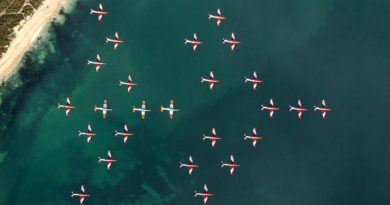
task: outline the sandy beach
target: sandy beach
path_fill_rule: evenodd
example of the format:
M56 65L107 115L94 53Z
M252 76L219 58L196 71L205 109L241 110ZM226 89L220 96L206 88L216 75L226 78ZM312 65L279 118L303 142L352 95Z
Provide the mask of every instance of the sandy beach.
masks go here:
M12 41L7 51L0 60L0 82L4 81L17 70L18 67L25 54L30 48L38 37L44 28L48 26L51 21L58 15L60 11L66 4L70 0L45 0L43 3L26 22L22 23L22 28L17 31L15 37Z

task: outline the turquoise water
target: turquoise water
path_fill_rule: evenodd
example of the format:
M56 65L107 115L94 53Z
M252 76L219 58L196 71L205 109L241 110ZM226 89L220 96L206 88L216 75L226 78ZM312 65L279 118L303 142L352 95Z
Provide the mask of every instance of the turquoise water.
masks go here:
M0 204L79 204L78 199L70 199L70 191L77 191L83 183L92 197L85 199L86 204L202 204L201 199L193 199L193 190L200 190L204 182L217 195L209 200L209 204L386 204L390 201L388 162L390 155L387 131L389 95L390 37L389 1L342 0L338 1L312 0L284 1L280 0L242 1L130 1L104 1L104 7L110 12L100 24L95 16L89 16L89 8L98 7L96 1L79 1L71 14L66 14L65 24L53 24L49 35L39 48L29 54L21 71L2 88L0 159ZM307 112L300 121L295 114L288 112L288 105L295 105L298 98L310 109L324 98L333 109L324 121L319 113ZM249 133L254 126L265 138L253 150L249 142L243 142L243 133ZM210 68L221 81L212 92L200 82L200 76L207 76ZM272 120L259 108L272 97L281 108ZM190 178L185 169L179 169L179 161L186 161L190 153L200 166ZM203 133L209 134L213 126L223 138L214 149L201 139ZM227 169L220 169L220 160L228 160L229 154L234 154L236 161L242 165L230 176ZM254 69L264 81L255 93L244 81L244 76L250 76ZM160 104L167 106L170 99L175 99L175 106L182 110L170 121L167 113L159 113ZM107 173L105 165L97 163L97 156L105 156L108 148L118 160ZM143 99L152 110L143 121L130 110L133 105L140 106ZM229 18L218 27L207 19L207 13L214 13L217 7ZM120 137L114 137L114 130L121 131L125 122L135 134L125 145ZM112 36L116 30L125 41L115 52L111 44L104 44L105 36ZM68 95L76 107L69 117L55 107L57 102L64 103ZM232 32L242 42L234 52L220 42ZM190 38L195 31L203 42L194 54L190 46L183 45L184 38ZM93 59L98 52L107 63L97 74L94 67L86 65L86 59ZM93 105L101 105L106 98L113 111L103 120L100 113L93 112ZM78 130L85 130L89 122L97 134L88 145L83 137L77 137ZM118 87L118 80L126 80L129 73L137 84L129 95L124 87ZM22 82L18 88L13 86Z

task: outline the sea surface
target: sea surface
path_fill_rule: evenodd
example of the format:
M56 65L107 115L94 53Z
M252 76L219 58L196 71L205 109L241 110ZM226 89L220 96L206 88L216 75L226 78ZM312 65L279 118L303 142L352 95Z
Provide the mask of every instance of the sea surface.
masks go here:
M193 197L194 190L201 191L204 183L216 195L208 200L209 204L303 205L390 204L390 198L390 114L390 0L240 0L199 0L117 0L103 1L104 7L109 13L100 23L88 13L90 8L97 8L99 1L83 0L75 2L71 13L64 13L63 21L54 23L36 48L28 54L20 71L1 87L0 124L0 205L52 205L79 204L78 198L70 198L70 191L79 191L81 183L92 196L85 200L84 204L139 205L172 204L203 204L202 199ZM210 143L202 140L202 134L209 134L214 126L223 138L212 150ZM230 154L234 154L236 162L241 164L232 177L219 163L229 159ZM250 134L253 127L265 138L253 149L250 142L243 140L243 133ZM190 177L185 168L179 169L179 162L186 162L190 154L200 166ZM260 111L260 104L267 105L270 98L281 108L271 120L266 112ZM207 85L200 83L200 76L207 77L211 69L220 81L211 92ZM179 110L171 121L166 113L160 113L160 105L167 106L172 98ZM298 98L308 110L300 121L295 113L288 111L288 105L296 105ZM109 149L117 160L108 172L105 165L97 162L98 156L105 157ZM215 13L218 7L227 18L219 27L207 18L207 13ZM254 92L249 84L244 84L244 76L251 77L254 70L263 81ZM222 45L222 38L228 38L233 31L241 42L232 53L228 45ZM189 45L184 45L184 38L191 38L194 31L203 42L194 53ZM106 63L97 74L93 66L86 66L87 59L93 60L98 52ZM105 98L112 110L105 119L93 111L94 105L101 106ZM313 112L313 105L319 105L324 97L331 110L323 120L319 112ZM122 131L125 123L134 134L125 145L122 138L114 136L114 130ZM143 99L151 110L142 121L138 113L132 113L132 106L140 106ZM78 130L85 131L89 122L97 135L87 145L85 137L78 137ZM137 84L129 95L125 87L118 87L118 80L126 80L129 73ZM113 45L105 42L105 36L112 37L116 31L125 42L114 51ZM64 103L67 96L76 107L67 118L63 109L57 109L57 103Z

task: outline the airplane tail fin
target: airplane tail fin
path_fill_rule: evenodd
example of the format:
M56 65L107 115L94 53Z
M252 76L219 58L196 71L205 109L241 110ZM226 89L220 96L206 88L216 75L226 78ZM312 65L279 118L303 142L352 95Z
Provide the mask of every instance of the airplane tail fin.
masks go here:
M82 134L82 133L79 129L78 133L79 132L78 136L81 136Z
M265 109L263 105L261 105L261 110L263 111Z
M184 44L187 44L189 41L186 39L184 39Z
M207 139L206 138L205 134L203 134L203 140Z
M314 111L318 110L318 107L314 106L312 107L314 107Z
M94 12L91 8L90 10L90 14L91 16Z
M73 191L71 191L71 197L74 197L75 195Z
M57 102L57 107L58 109L61 108L60 104L58 103Z
M183 165L182 162L178 162L180 163L180 167L181 169Z
M210 14L208 14L208 19L211 19L212 17L212 15Z
M87 60L87 65L90 65L92 62L89 60Z
M117 136L119 134L115 129L115 136Z
M246 76L245 79L244 83L245 81L245 83L248 82L248 78Z
M99 164L102 160L101 157L98 157L98 162Z
M246 132L244 135L244 140L246 140L247 139Z
M195 193L194 197L197 197L198 195L197 191L196 190L194 191Z
M289 108L290 113L293 109L292 108L292 107L293 106L289 106L290 110Z
M109 40L106 36L106 42L105 40L106 43L110 41Z
M224 167L224 163L225 162L221 161L221 167Z
M225 44L226 43L226 39L223 38L223 42L221 43Z
M206 79L202 77L201 78L201 82L202 84L205 80L206 82Z

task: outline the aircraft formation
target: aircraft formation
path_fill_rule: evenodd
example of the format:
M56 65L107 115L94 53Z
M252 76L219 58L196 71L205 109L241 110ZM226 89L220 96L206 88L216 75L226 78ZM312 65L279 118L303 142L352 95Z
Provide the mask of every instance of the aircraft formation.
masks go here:
M203 141L208 141L214 149L216 146L217 142L222 140L223 138L217 134L216 128L212 128L210 134L203 134ZM250 141L253 148L256 148L257 141L265 139L264 137L258 134L257 129L253 128L250 135L244 133L243 141ZM221 168L228 167L230 175L234 175L234 170L241 166L236 161L232 153L227 162L221 161ZM118 159L114 158L110 150L107 150L107 157L101 157L99 155L97 162L106 164L106 169L110 170L112 164L118 162ZM268 105L260 105L260 111L268 111L270 118L273 118L275 113L280 110L280 107L276 106L273 99L271 98ZM208 189L208 184L203 184L203 191L199 192L195 190L194 196L203 198L203 203L206 204L209 198L216 195ZM133 106L130 110L134 113L139 111L141 119L145 119L147 113L153 111L146 106L146 101L142 99L140 107ZM92 125L88 123L86 131L78 130L78 136L84 136L87 143L91 143L93 137L97 137L97 133L92 131ZM193 161L193 157L190 155L187 163L179 162L179 167L188 169L188 175L192 175L194 170L201 166ZM215 77L213 71L210 71L208 77L201 77L201 83L207 83L211 91L215 85L221 81ZM105 99L101 108L94 104L93 109L94 112L101 112L103 118L107 118L108 114L114 110L108 106L108 101ZM301 119L303 112L309 111L302 104L299 98L296 106L289 105L289 112L296 112L299 119ZM252 72L252 78L244 77L244 83L251 83L253 90L256 90L258 84L265 82L258 78L256 70ZM113 135L122 137L126 145L128 138L134 135L128 128L127 124L123 124L123 131L114 131ZM229 39L222 38L222 44L229 44L231 51L235 51L236 45L241 44L240 40L237 40L235 34L232 32ZM174 107L174 101L170 100L168 107L160 106L160 111L168 113L169 119L173 119L174 113L181 110ZM227 20L227 17L222 15L221 10L218 8L216 14L208 14L208 20L216 20L216 25L219 27L223 21ZM79 193L71 192L71 197L78 197L80 204L84 204L84 199L92 196L87 192L82 184ZM198 46L204 44L194 32L192 40L185 39L183 44L188 44L192 46L193 51L197 50ZM87 65L94 65L96 72L99 72L100 68L106 64L98 53L95 60L87 60ZM58 109L64 108L66 116L70 116L70 111L77 108L71 104L71 99L67 96L65 104L57 104ZM118 45L125 42L119 38L119 33L115 31L113 39L106 36L105 43L113 43L114 50L118 49ZM103 20L103 16L108 14L108 11L104 11L103 4L100 3L97 10L91 9L90 12L91 15L97 15L99 22ZM133 86L137 86L137 82L133 81L130 74L126 81L119 80L119 87L123 86L127 87L127 92L130 93ZM327 113L333 109L326 106L324 98L319 106L314 105L313 111L320 111L323 119Z

